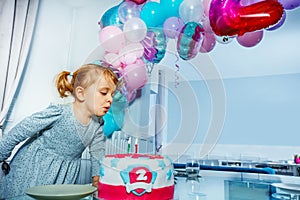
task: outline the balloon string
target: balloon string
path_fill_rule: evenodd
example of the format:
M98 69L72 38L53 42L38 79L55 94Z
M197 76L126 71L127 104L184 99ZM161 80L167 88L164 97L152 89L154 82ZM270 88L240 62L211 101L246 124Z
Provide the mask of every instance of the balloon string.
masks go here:
M175 67L176 67L175 75L175 79L174 83L175 82L174 86L176 87L174 88L177 88L179 84L179 76L178 75L180 67L177 63L179 59L178 58L176 55Z
M151 71L152 73L154 63L148 62L147 61L146 68L147 66L148 75L151 75Z

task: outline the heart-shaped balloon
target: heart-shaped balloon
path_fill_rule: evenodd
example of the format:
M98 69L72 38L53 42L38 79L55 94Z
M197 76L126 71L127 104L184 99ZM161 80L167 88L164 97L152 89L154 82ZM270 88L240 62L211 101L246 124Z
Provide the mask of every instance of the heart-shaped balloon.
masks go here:
M282 5L276 0L266 0L255 3L250 5L244 6L240 5L240 0L212 0L210 7L209 16L211 26L216 35L222 36L223 35L231 36L236 35L242 35L247 32L250 32L266 28L277 23L281 18L283 14L284 9Z

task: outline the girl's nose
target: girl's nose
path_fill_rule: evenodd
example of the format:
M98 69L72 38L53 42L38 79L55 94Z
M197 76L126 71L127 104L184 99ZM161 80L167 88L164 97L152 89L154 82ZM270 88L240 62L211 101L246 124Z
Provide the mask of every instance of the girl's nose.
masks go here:
M108 97L106 101L110 103L112 103L113 99L113 97L111 96L109 97Z

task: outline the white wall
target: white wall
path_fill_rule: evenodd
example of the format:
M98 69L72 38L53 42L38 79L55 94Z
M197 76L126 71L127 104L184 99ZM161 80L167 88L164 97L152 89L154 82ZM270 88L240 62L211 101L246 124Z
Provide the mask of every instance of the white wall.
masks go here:
M98 20L107 9L120 1L107 1L91 0L87 1L79 0L41 0L38 15L36 27L30 54L28 58L27 68L24 80L21 87L20 92L5 132L18 121L32 113L40 110L46 107L51 102L62 101L58 98L58 94L54 86L55 75L63 70L74 70L81 65L91 52L99 45L98 36L99 29Z

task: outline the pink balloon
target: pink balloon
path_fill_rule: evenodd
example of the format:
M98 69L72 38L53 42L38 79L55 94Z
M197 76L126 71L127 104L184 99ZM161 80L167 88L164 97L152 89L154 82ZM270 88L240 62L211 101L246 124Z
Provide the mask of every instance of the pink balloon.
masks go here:
M140 64L129 64L131 65L127 65L123 70L123 74L127 90L134 91L132 90L136 90L144 86L147 82L148 78L147 69L144 63L143 65Z
M145 65L145 62L141 59L140 58L136 60L135 64L141 65Z
M120 61L124 64L126 65L134 63L137 59L142 57L144 52L144 48L142 44L140 43L133 43L126 45L124 48L119 51Z
M113 53L118 53L119 49L121 49L125 46L126 42L126 40L122 30L119 28L115 26L106 26L100 31L99 38L101 44L102 44L106 51Z
M204 35L203 39L199 52L203 53L207 53L213 50L216 44L216 41L215 37L213 33L205 32L204 31Z
M209 16L209 12L211 0L203 0L203 11L205 16Z
M252 47L256 45L262 40L263 36L263 30L259 30L261 31L248 32L241 36L239 36L236 38L238 43L243 46L246 47Z
M114 53L106 53L104 57L104 59L107 63L111 64L114 68L116 68L120 67L121 64L119 55Z
M138 91L134 90L132 91L128 91L126 97L129 103L130 103L135 99L137 92Z
M204 28L203 38L199 52L203 53L207 53L213 50L216 44L216 40L215 35L210 25L208 18L205 18L203 21L203 30Z

